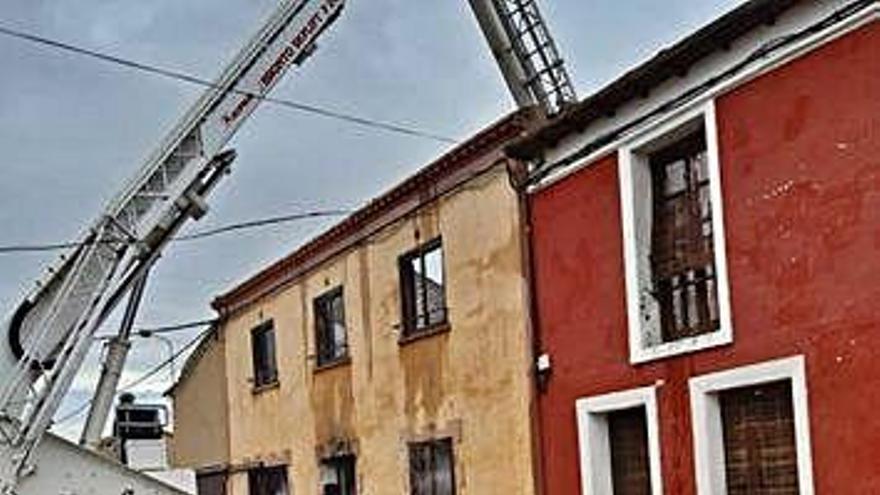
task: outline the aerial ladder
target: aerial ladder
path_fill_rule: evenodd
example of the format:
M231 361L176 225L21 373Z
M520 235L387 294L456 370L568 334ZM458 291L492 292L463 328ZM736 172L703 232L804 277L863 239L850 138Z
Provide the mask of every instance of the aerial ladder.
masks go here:
M555 41L542 15L536 0L468 0L514 100L519 108L537 105L549 116L555 116L577 100L575 90Z
M82 365L97 329L123 300L130 298L115 347L111 348L82 442L87 445L94 444L106 419L127 349L127 339L147 275L166 245L189 219L198 219L207 212L207 197L229 170L236 153L223 148L291 66L299 66L315 50L317 37L339 17L345 0L286 0L165 138L134 177L82 235L76 247L62 257L19 306L0 334L0 397L0 495L44 495L90 493L130 495L176 493L122 470L120 465L68 445L47 432L61 402Z
M110 409L129 344L128 339L149 271L167 244L189 219L198 219L207 212L207 198L235 160L235 152L223 148L290 67L301 65L314 50L317 38L340 16L345 0L284 0L264 26L163 140L136 175L82 235L76 247L60 258L2 328L7 345L0 345L0 495L91 493L131 495L174 493L169 489L150 483L110 461L78 449L47 433L61 402L82 365L97 328L106 321L122 301L129 297L119 333L111 344L81 443L95 447ZM540 105L550 117L576 100L575 91L535 0L469 0L517 105Z

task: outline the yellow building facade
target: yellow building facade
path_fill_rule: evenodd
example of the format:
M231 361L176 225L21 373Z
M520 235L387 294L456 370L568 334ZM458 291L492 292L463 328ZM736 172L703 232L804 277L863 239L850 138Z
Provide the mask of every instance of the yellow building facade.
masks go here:
M278 491L282 472L287 493L393 494L534 494L532 359L520 204L502 148L537 120L532 112L518 112L490 127L290 255L214 301L221 318L214 344L191 364L192 369L173 390L177 423L173 445L177 463L211 473L223 472L227 493L239 495ZM200 420L199 401L219 391L225 399L219 421ZM227 445L218 449L217 438Z

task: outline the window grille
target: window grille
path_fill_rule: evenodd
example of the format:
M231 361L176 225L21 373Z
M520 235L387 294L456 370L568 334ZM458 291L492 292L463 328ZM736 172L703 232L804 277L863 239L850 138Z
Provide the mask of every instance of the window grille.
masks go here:
M795 495L799 493L793 405L790 379L761 385L727 390L720 393L721 412L723 428L727 493L731 495Z
M648 451L647 417L645 407L636 407L607 413L608 429L611 457L613 495L652 495L649 457Z
M669 342L719 330L716 272L714 260L713 231L705 132L702 126L698 131L659 151L650 155L653 195L651 262L654 296L659 303L662 341Z

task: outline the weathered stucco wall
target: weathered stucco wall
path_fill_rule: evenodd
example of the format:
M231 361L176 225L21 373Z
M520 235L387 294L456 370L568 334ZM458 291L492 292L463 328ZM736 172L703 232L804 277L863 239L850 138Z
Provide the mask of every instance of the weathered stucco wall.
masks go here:
M530 357L526 331L526 284L521 272L521 249L517 198L502 164L456 190L428 204L285 287L234 314L225 324L231 458L232 466L245 466L255 462L288 463L292 493L316 493L318 486L318 460L341 445L356 452L360 493L406 493L408 484L407 441L450 435L454 438L458 494L533 494L530 419ZM439 235L443 240L449 331L404 344L399 343L401 318L397 256ZM312 301L324 291L343 285L351 363L325 370L315 370ZM280 384L277 388L255 393L249 380L252 375L250 329L269 318L275 323ZM234 494L246 493L246 474L234 474L231 485Z
M617 155L606 156L536 194L532 200L540 337L555 366L547 394L541 397L542 438L547 494L579 494L581 486L575 408L577 398L658 384L662 473L666 494L696 494L692 430L688 378L781 357L805 355L815 493L880 493L880 458L871 449L880 439L878 372L880 275L880 119L880 24L875 22L717 98L717 112L734 339L729 346L634 366L629 361Z
M188 375L173 391L175 434L169 444L169 459L172 466L199 469L226 465L229 458L228 417L225 352L225 343L222 335L216 333L205 341L199 350L198 365L187 369Z

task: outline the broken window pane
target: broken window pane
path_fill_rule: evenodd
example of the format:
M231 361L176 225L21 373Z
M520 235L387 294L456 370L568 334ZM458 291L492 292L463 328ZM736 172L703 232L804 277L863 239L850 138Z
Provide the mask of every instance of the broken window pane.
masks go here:
M317 363L320 366L340 361L348 357L347 331L345 321L343 289L340 287L314 300L314 308L316 332L316 341Z
M401 292L403 309L403 319L404 335L410 335L445 322L447 316L443 262L442 242L438 239L400 257Z

